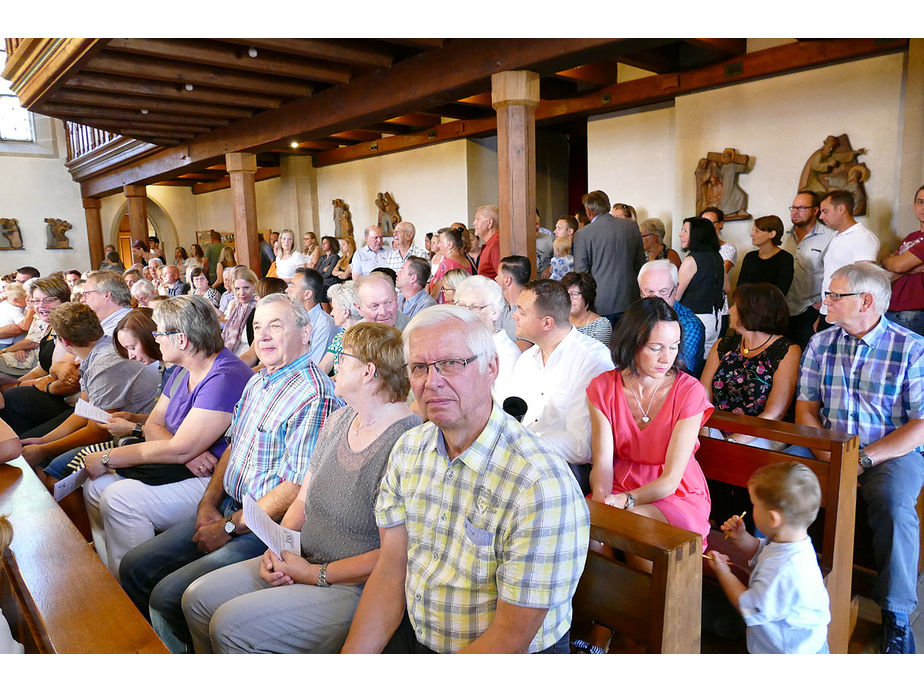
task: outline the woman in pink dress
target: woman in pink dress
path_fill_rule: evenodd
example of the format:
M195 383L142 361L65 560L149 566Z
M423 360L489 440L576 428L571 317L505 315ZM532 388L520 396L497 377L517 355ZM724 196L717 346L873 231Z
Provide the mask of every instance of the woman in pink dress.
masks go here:
M443 284L442 280L445 274L454 269L464 270L468 275L472 274L471 265L463 252L461 230L450 228L439 229L439 248L444 256L430 282L430 294L439 304L447 302L442 295Z
M699 533L704 542L709 530L710 497L705 477L694 455L699 446L698 435L713 409L700 382L677 368L676 361L681 338L681 328L675 312L659 296L636 301L622 316L611 342L615 369L593 379L587 389L591 419L593 465L591 475L592 499Z

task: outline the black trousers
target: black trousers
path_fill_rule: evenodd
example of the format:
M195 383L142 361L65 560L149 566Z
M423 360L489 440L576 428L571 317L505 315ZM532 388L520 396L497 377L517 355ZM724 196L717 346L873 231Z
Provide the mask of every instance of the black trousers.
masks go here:
M62 397L43 392L30 385L13 387L2 394L6 405L0 412L0 416L20 438L42 435L53 429L74 410ZM33 429L43 431L36 434ZM62 413L66 415L58 420ZM51 428L46 427L53 422Z

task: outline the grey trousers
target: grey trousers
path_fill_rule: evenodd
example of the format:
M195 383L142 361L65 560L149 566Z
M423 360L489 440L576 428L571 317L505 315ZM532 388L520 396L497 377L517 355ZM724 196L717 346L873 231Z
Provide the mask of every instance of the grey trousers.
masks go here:
M262 556L215 570L197 579L186 589L182 600L183 612L191 633L196 653L338 653L347 636L355 610L362 592L362 585L334 585L326 587L299 584L271 587L259 578L259 567Z

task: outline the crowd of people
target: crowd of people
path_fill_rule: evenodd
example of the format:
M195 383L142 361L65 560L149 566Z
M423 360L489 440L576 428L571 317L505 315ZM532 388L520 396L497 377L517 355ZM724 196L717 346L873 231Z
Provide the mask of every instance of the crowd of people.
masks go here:
M675 252L660 219L637 220L636 208L590 191L577 214L561 215L551 231L535 223L537 259L499 253L500 214L495 206L478 207L471 227L458 222L427 235L421 249L412 222L398 222L388 247L378 226L364 228L361 248L351 239L305 233L300 246L288 228L260 240L261 274L241 264L215 231L208 247L177 248L169 265L156 238L134 242L128 269L111 245L99 270L43 274L28 266L7 277L0 309L0 450L6 462L21 454L49 488L72 473L86 474L82 492L97 554L172 652L569 652L570 602L591 543L585 497L696 532L707 551L713 496L695 456L703 433L743 445L780 448L774 441L704 428L714 410L855 434L860 442L859 486L869 518L878 576L873 594L883 613L882 652L914 652L909 616L915 610L919 528L915 505L924 477L924 185L912 201L920 227L882 258L876 236L853 218L850 192L797 192L788 231L776 215L758 217L733 288L737 249L722 239L723 212L715 207L683 220ZM757 473L748 485L758 539L748 534L739 515L715 522L751 559L752 581L746 586L728 571L726 555L710 552L719 582L743 619L751 652L824 652L829 609L807 530L818 510L817 479L803 464L791 463ZM248 496L274 521L299 534L301 545L277 554L250 530L243 516ZM100 422L75 412L78 399L107 413ZM823 456L809 449L786 448L797 457Z

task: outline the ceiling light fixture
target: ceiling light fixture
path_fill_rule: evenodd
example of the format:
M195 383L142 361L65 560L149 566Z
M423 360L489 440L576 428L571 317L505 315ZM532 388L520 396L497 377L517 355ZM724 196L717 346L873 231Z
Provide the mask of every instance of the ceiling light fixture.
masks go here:
M185 85L185 90L188 91L192 91L194 90L194 86L192 84L188 83L186 84Z
M296 149L300 146L299 145L297 141L292 141L290 144L291 148Z
M249 57L251 58L255 58L258 56L258 52L256 48L253 47L249 47L248 52Z
M142 115L146 115L149 113L148 109L144 108L143 107L140 111L140 112Z

